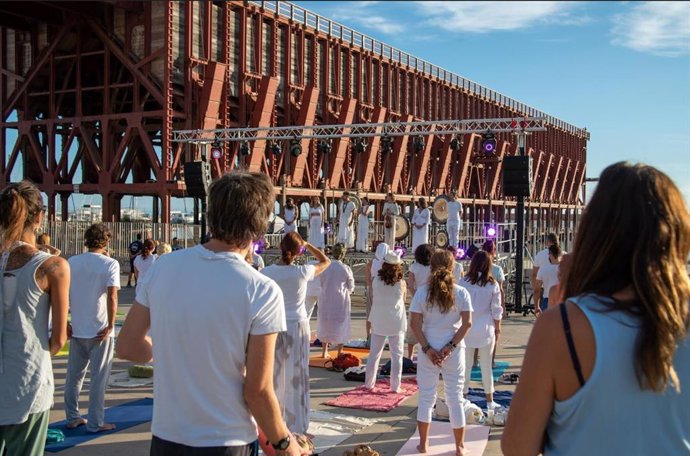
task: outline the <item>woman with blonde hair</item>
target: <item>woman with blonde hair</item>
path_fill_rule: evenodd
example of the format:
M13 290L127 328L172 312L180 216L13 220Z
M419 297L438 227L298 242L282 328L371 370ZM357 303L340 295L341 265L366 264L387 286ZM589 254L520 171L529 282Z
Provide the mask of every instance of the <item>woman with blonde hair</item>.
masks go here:
M690 281L686 267L690 246L690 214L680 191L667 175L650 166L620 162L607 167L600 176L597 187L580 220L572 254L562 284L566 301L547 310L536 322L529 340L520 380L512 402L502 442L504 455L575 455L654 454L675 455L688 454L690 447L690 310Z
M42 233L37 237L36 244L37 249L52 255L61 255L61 250L51 245L51 236L47 233Z
M423 453L427 451L429 429L436 396L439 373L443 378L446 401L455 439L457 456L463 455L464 443L465 417L462 406L462 391L464 380L464 337L472 325L472 308L469 292L454 283L453 271L454 257L448 250L438 250L430 257L431 273L427 284L419 286L410 307L412 329L421 345L423 354L419 356L417 364L417 381L419 389L419 399L417 415L417 422L420 439L419 452Z
M54 391L53 371L50 357L58 352L67 340L67 317L69 300L70 272L67 260L36 249L36 233L43 220L42 198L38 189L28 180L6 186L0 193L0 454L31 456L43 456ZM49 335L48 320L52 311L52 331Z

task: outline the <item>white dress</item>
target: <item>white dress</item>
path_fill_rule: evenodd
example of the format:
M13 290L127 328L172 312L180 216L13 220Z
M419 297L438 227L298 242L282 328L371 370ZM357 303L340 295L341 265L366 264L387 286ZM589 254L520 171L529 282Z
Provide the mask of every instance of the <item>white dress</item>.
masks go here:
M357 251L365 252L369 251L368 239L369 229L369 219L368 217L369 213L370 205L363 205L358 216L356 247Z
M429 243L429 235L430 213L429 208L419 209L421 208L416 208L412 219L413 229L413 244L412 249L413 251L420 245ZM416 228L416 225L422 225L422 228Z
M341 202L340 209L339 225L338 232L337 241L344 244L348 249L353 248L355 244L354 239L354 224L350 225L350 220L354 217L355 205L350 200L346 203Z
M296 208L294 207L290 209L286 207L284 210L285 223L284 228L284 234L297 231ZM292 220L291 224L287 223Z
M399 209L396 203L385 203L383 208L384 226L384 242L388 245L391 250L395 248L396 219L395 217L399 214ZM390 214L391 220L391 228L385 228L386 222L386 216Z
M447 231L448 233L449 245L457 248L459 244L459 232L462 226L462 221L461 217L462 209L462 204L458 201L449 201L447 204L448 212L448 216L446 224Z
M323 225L323 218L324 210L323 206L311 206L309 213L309 226L308 239L311 244L318 248L325 248Z
M337 260L333 260L329 266L316 280L320 280L321 292L318 301L319 305L317 329L317 336L323 342L334 344L343 344L349 341L351 336L350 322L351 306L350 294L354 291L355 285L353 274L348 266Z

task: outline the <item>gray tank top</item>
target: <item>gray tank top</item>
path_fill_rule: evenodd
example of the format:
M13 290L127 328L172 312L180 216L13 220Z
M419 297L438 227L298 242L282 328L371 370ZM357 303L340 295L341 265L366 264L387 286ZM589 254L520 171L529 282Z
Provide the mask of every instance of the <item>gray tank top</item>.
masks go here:
M51 407L54 389L52 367L49 348L49 334L48 325L50 305L49 295L41 290L35 280L36 270L52 255L38 250L21 269L4 270L4 264L0 265L0 425L18 424L24 422L30 414L46 411Z

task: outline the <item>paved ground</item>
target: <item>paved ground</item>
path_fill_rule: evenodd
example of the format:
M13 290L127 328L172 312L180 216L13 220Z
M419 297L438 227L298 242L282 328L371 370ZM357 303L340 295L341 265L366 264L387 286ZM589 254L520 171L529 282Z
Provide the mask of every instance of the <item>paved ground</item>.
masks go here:
M311 408L320 410L379 419L378 423L361 431L341 444L326 452L322 456L341 456L343 451L361 443L371 444L383 456L394 456L415 430L417 395L412 396L400 406L388 413L370 412L352 409L342 409L321 405L326 401L358 385L345 381L342 374L311 367ZM57 454L61 456L96 455L111 456L122 455L131 456L148 455L150 436L150 422L93 440ZM497 360L507 361L511 364L507 372L519 372L534 316L524 317L520 315L507 318L504 323L502 337L497 354ZM144 397L152 397L152 387L111 388L106 393L106 406L110 407ZM63 387L66 371L66 357L57 357L54 362L56 385L55 406L51 413L51 423L64 419ZM362 305L361 289L359 286L353 297L353 338L364 337L364 309ZM484 456L501 455L500 444L502 428L493 427ZM126 313L133 300L133 289L123 288L119 295L121 312ZM124 371L131 364L116 359L113 366L113 373ZM88 399L88 388L81 394L82 414ZM510 386L496 385L499 390L511 390ZM470 386L482 387L474 382ZM389 354L385 350L384 359ZM316 326L313 320L312 328ZM124 316L117 319L124 320Z

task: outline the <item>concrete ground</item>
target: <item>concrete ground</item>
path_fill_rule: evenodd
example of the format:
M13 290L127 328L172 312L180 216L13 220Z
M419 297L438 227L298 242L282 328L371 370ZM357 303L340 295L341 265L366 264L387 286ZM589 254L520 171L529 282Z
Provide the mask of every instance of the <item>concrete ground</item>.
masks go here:
M362 443L369 444L383 456L394 456L415 431L417 398L416 394L388 413L329 407L323 403L353 388L359 384L346 381L342 374L318 368L310 368L311 408L336 413L377 419L378 423L364 429L339 445L323 453L322 456L340 456L344 451ZM132 456L147 455L151 436L149 422L138 426L97 438L73 448L59 452L61 456L100 455L105 456ZM519 372L534 317L513 314L505 319L496 359L511 363L507 372ZM53 364L56 383L55 404L50 416L51 423L64 420L64 401L63 396L67 357L56 357ZM111 407L145 397L153 397L153 391L152 387L123 388L109 387L106 394L106 407ZM358 287L353 296L352 321L352 338L363 338L365 333L365 319L361 285L358 279ZM492 427L484 456L502 455L500 448L502 427ZM119 294L120 305L119 312L126 314L134 298L134 288L123 288ZM88 401L88 374L79 402L84 415ZM113 364L113 373L125 371L131 363L116 359ZM496 390L513 390L513 386L497 385ZM472 387L482 387L478 382L472 382ZM312 319L312 328L316 329L316 321ZM389 357L388 351L384 351L383 358ZM355 269L355 275L359 276L362 272ZM117 321L124 321L124 317L119 317ZM127 284L124 275L122 283ZM321 348L312 348L316 352Z

